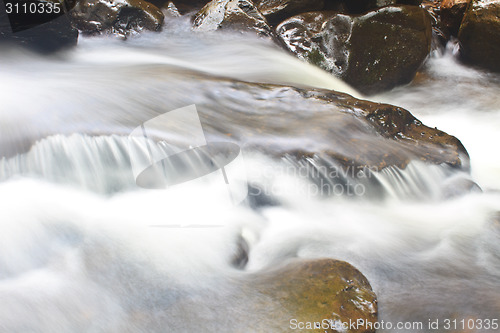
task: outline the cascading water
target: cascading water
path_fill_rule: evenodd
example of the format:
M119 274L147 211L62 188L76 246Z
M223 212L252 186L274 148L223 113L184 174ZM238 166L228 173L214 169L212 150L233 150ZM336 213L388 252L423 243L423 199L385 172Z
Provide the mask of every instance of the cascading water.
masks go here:
M232 101L217 84L219 76L248 81L322 87L356 93L336 79L257 40L242 40L234 36L214 35L209 38L171 28L160 34L146 34L125 43L104 39L84 39L76 49L52 59L4 49L2 59L0 127L0 203L0 332L248 332L250 327L259 332L290 331L289 327L276 327L269 308L262 308L264 295L243 288L255 273L291 257L317 258L328 257L349 261L367 276L379 299L379 319L388 322L423 322L425 328L429 320L495 318L500 314L499 290L500 282L499 161L493 148L500 124L498 105L499 77L463 67L449 53L429 60L421 81L372 98L405 107L430 126L435 126L461 138L471 156L472 180L466 172L447 166L412 162L404 169L365 170L364 178L344 173L332 178L320 170L339 170L333 161L325 158L296 161L292 158L277 160L251 147L244 154L248 181L252 186L249 202L234 206L220 199L228 193L203 178L161 191L137 188L132 174L128 147L130 128L156 115L185 105L181 96L193 94L195 104L214 99L231 106L245 101L246 96L233 91L237 96ZM271 141L275 147L290 146L290 133L279 132L274 137L253 137L250 142ZM240 251L241 239L248 243L248 264L240 271L232 263ZM332 193L311 192L318 178L340 186ZM210 113L212 128L225 121ZM161 100L161 89L169 89L170 101ZM206 92L202 79L208 77L213 88ZM305 143L320 147L326 143L319 140ZM215 130L210 135L211 139L223 136ZM379 332L402 332L393 328Z

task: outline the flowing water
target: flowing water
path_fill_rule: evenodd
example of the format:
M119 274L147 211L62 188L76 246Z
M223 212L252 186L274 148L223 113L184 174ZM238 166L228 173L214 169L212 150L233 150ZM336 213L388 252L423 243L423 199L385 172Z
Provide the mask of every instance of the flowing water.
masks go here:
M413 84L370 98L405 107L429 126L434 126L460 138L471 156L471 175L451 167L413 162L404 170L389 168L368 173L365 181L342 174L343 185L335 195L323 196L315 192L311 180L298 174L297 160L272 158L254 144L263 141L281 147L307 144L320 149L328 140L298 138L283 130L270 137L254 133L244 154L246 177L251 185L249 201L236 205L227 200L228 191L217 179L200 178L162 191L137 188L132 172L128 135L133 127L159 114L186 105L186 96L193 96L194 104L249 105L260 102L222 84L222 77L260 83L273 83L326 88L357 94L354 90L322 71L301 62L261 41L230 35L198 35L187 32L181 20L160 34L146 34L125 42L104 38L82 39L75 50L47 58L17 50L1 50L0 174L0 332L288 332L290 327L276 327L259 293L240 288L255 274L291 257L316 258L328 257L348 261L366 275L379 299L379 319L388 322L423 322L424 330L385 328L379 332L426 331L428 321L443 320L500 319L500 193L500 160L495 145L500 142L500 77L465 67L455 61L452 49L429 60L424 71ZM248 263L243 267L234 264L244 242L248 246ZM253 124L214 118L212 128L219 122L227 122L235 132ZM208 138L221 138L224 134L212 131ZM364 192L361 196L344 192L350 189ZM283 105L295 118L294 107ZM170 99L160 99L164 91ZM316 166L314 159L306 167Z

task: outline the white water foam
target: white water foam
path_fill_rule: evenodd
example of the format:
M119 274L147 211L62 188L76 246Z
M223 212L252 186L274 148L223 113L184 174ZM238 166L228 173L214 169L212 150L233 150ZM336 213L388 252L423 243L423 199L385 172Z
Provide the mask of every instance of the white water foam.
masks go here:
M360 200L339 196L321 197L303 191L304 179L280 173L261 172L263 167L280 170L285 162L267 159L258 154L246 156L250 182L262 188L275 188L270 193L276 203L256 210L244 205L235 207L221 202L222 194L206 183L192 182L164 191L151 191L134 188L123 140L119 135L90 138L82 135L65 136L72 119L90 117L72 104L81 103L105 118L112 117L111 102L96 105L92 95L92 74L79 91L65 88L65 82L73 88L71 73L85 68L102 75L99 84L116 84L114 70L126 75L128 66L155 63L178 66L183 76L196 71L261 82L299 82L321 86L321 79L310 72L310 67L257 42L211 37L207 39L179 34L171 38L166 34L144 36L133 45L96 39L86 40L73 53L52 61L17 57L0 60L8 66L0 81L4 106L0 115L5 150L10 140L57 128L61 132L36 144L28 152L0 161L0 200L3 204L0 217L0 332L211 332L262 331L273 326L272 310L253 307L262 296L254 291L239 291L248 284L249 272L257 272L291 257L330 257L349 261L367 276L379 298L379 319L387 321L442 319L493 318L500 313L498 294L500 271L500 232L495 215L500 209L500 196L494 192L464 194L442 201L441 188L456 174L446 168L412 164L406 171L388 169L375 177L391 193L384 198ZM376 98L409 107L430 126L443 122L442 128L461 138L471 154L473 174L487 188L498 189L498 164L491 145L481 145L484 136L495 137L499 123L495 95L497 78L468 70L447 57L431 60L429 84L405 87ZM249 264L242 272L230 264L237 253L240 236L249 243ZM145 96L147 81L136 82L119 82ZM62 73L47 81L35 74L51 67ZM120 53L126 55L123 65L104 70ZM337 81L321 74L327 83L340 89ZM48 94L62 86L58 99ZM98 59L104 54L116 54L114 59ZM91 117L87 122L99 128L99 122ZM271 330L289 332L288 326ZM149 79L162 80L161 74Z

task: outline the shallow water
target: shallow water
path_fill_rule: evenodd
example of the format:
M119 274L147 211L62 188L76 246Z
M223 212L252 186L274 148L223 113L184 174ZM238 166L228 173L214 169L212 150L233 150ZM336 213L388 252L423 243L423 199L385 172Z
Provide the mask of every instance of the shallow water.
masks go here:
M461 139L471 156L472 178L485 192L463 193L470 183L468 174L442 166L428 166L414 161L405 171L392 168L368 175L369 180L342 187L342 192L357 185L373 195L351 197L343 192L329 197L318 195L317 188L286 159L275 160L254 149L244 152L246 178L261 194L258 201L233 206L220 177L202 178L162 191L141 189L135 186L127 145L128 124L143 121L173 105L158 105L157 90L147 90L151 85L185 77L185 83L168 96L185 96L199 75L214 77L222 76L247 81L317 86L355 93L336 79L259 41L219 35L200 36L172 27L159 35L149 34L127 42L105 39L83 39L75 50L47 60L17 51L3 50L1 79L0 146L6 157L0 162L0 202L5 203L0 213L0 332L207 332L291 331L288 327L276 327L260 293L240 289L252 275L291 257L317 258L328 257L349 261L366 275L379 298L379 319L388 322L423 322L450 319L496 319L500 311L500 232L497 213L500 209L500 162L494 147L498 142L500 77L470 69L456 63L451 52L430 59L420 81L371 99L403 106L429 126L435 126ZM242 237L249 244L248 263L243 271L231 265ZM286 132L272 138L277 145L291 144ZM209 99L228 95L211 91ZM379 332L400 332L405 330L391 328ZM134 109L139 105L149 105L149 109ZM103 134L94 137L76 133Z

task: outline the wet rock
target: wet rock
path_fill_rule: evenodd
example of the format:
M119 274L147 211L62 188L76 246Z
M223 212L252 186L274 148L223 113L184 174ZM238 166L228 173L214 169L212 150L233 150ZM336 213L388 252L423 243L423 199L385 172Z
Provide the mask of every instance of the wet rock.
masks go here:
M164 5L161 9L162 9L166 16L173 17L180 17L181 15L181 14L178 9L173 2L169 2L165 4Z
M37 8L51 9L52 13L38 14L32 14L16 13L14 8L9 16L7 13L7 7L0 5L0 43L10 43L16 45L21 45L37 51L46 52L51 52L73 46L77 44L78 36L78 32L71 24L68 18L65 14L67 4L64 2L57 2L37 0L26 2L29 8L31 4Z
M178 9L179 13L184 15L185 14L194 14L206 5L210 0L177 0L173 2L166 0L150 0L149 2L153 4L159 8L168 8L169 4L171 4Z
M249 258L248 256L249 250L249 245L247 241L240 235L237 240L236 249L236 250L234 254L231 259L231 265L236 268L240 269L244 269L244 268L248 262Z
M396 0L358 0L350 1L348 0L343 2L347 10L346 14L359 14L382 7L396 4Z
M432 32L431 22L428 13L420 7L402 5L385 7L360 16L352 16L329 11L307 13L295 16L281 23L276 29L278 36L289 49L300 58L317 65L339 77L361 91L368 94L390 89L398 85L410 82L430 51Z
M340 13L351 14L359 14L382 7L395 4L397 0L346 0L342 1L334 0L325 0L325 5L324 10L331 10L336 11Z
M482 191L481 187L471 179L467 177L462 175L457 175L459 176L452 177L445 182L442 186L441 190L441 194L442 198L446 199L450 199L462 196L471 193L481 193Z
M194 22L194 26L195 30L204 31L213 31L219 29L232 29L242 31L252 31L262 36L273 36L272 31L265 18L255 6L251 0L214 0L210 2L197 13Z
M460 28L458 36L461 46L460 53L462 58L465 62L479 66L496 72L500 72L500 62L497 60L500 59L500 0L484 0L480 1L474 1L466 13Z
M120 35L126 35L132 32L137 32L146 29L146 30L157 31L161 28L164 18L163 13L155 6L148 2L140 0L80 0L70 13L73 22L80 31L87 34L112 33L116 33Z
M322 10L324 6L324 0L262 0L256 3L259 10L267 19L270 23L274 25L289 17L305 12Z
M398 0L397 3L398 4L405 4L410 5L419 6L421 5L423 1L421 0Z
M350 14L361 14L371 10L373 10L387 6L390 6L400 4L405 4L419 6L422 2L422 0L341 0L325 0L325 5L324 10L333 10L337 11L341 13ZM312 9L307 11L313 11Z
M115 129L112 125L119 121L127 134L139 125L168 110L174 110L189 103L196 104L207 142L231 141L241 147L243 152L258 151L275 158L290 156L306 159L316 156L335 161L337 165L350 170L368 168L372 170L381 170L389 165L404 168L413 159L436 164L445 163L459 169L468 169L469 161L466 151L458 139L437 129L425 126L406 110L395 106L357 99L346 94L324 89L308 89L279 85L250 83L232 79L216 78L200 73L185 74L164 69L166 80L151 80L159 73L156 68L131 70L112 76L123 81L132 77L148 82L148 89L156 93L148 94L146 99L127 98L127 108L122 110L116 106L114 117L103 119L103 127L95 130L88 118L98 117L99 110L87 110L85 105L75 105L75 113L89 113L89 117L74 119L74 128L85 129L82 133L89 135L99 135L114 134L101 129L106 128ZM37 133L18 139L13 139L0 131L0 146L13 148L2 150L0 158L12 156L27 151L33 143L45 137L62 132L57 125L41 135ZM107 86L106 96L97 94L97 101L113 100L117 103L127 97L122 89ZM175 123L165 125L160 138L168 142L178 142L179 136L170 136L178 131ZM162 110L153 109L149 105L162 105ZM133 112L138 109L147 109L149 112ZM96 85L93 91L98 91L103 87ZM184 145L193 143L188 141L178 143ZM196 131L195 127L185 129ZM65 132L68 136L73 132Z
M471 4L472 0L442 0L440 7L440 14L442 26L446 31L446 33L453 36L457 36L462 21L467 7Z
M388 139L395 140L401 143L412 145L418 152L420 160L437 164L446 163L453 166L462 166L461 157L468 157L468 153L458 139L443 132L435 128L431 128L424 125L408 111L402 108L392 105L375 103L368 101L352 98L343 98L336 93L324 91L314 90L306 93L307 97L323 100L338 106L343 110L348 110L370 122L375 128L380 135ZM400 154L385 153L380 163L376 164L369 163L359 164L363 167L374 167L378 169L382 169L390 165L394 166L405 167L409 161L404 162L396 156ZM357 164L344 158L343 161L348 164L356 165ZM439 147L437 151L430 147ZM356 148L352 147L355 150L360 148L360 145Z
M256 273L253 283L256 289L268 296L274 301L278 301L282 307L281 311L288 313L287 320L282 323L276 322L276 326L292 330L299 329L303 324L303 331L312 332L375 332L374 325L377 320L377 299L367 279L358 270L348 263L331 259L318 259L314 260L296 259L264 273ZM348 327L342 327L342 323L356 322L361 319L365 324L355 329ZM282 320L283 316L273 314L277 321Z
M183 91L194 90L207 93L190 94L183 103L196 103L207 140L218 141L222 135L245 149L259 151L276 158L291 156L301 159L324 157L335 161L339 166L350 170L368 168L378 171L389 166L404 168L410 161L415 160L438 164L445 163L454 167L467 169L468 165L468 154L458 139L437 129L425 126L408 111L399 107L357 99L349 95L330 90L318 89L304 89L286 86L267 84L259 84L219 79L205 79L201 76L197 76L190 82L185 79L172 81L172 86L164 87L164 91ZM275 136L291 138L285 144L280 140L275 140ZM165 93L161 103L166 103L170 97ZM165 128L165 133L169 132L169 128ZM136 123L142 123L140 118Z
M431 19L432 29L432 36L433 34L431 49L433 51L438 50L442 50L446 45L449 39L450 35L448 30L441 21L441 0L426 0L422 2L421 7L425 9L429 14Z

